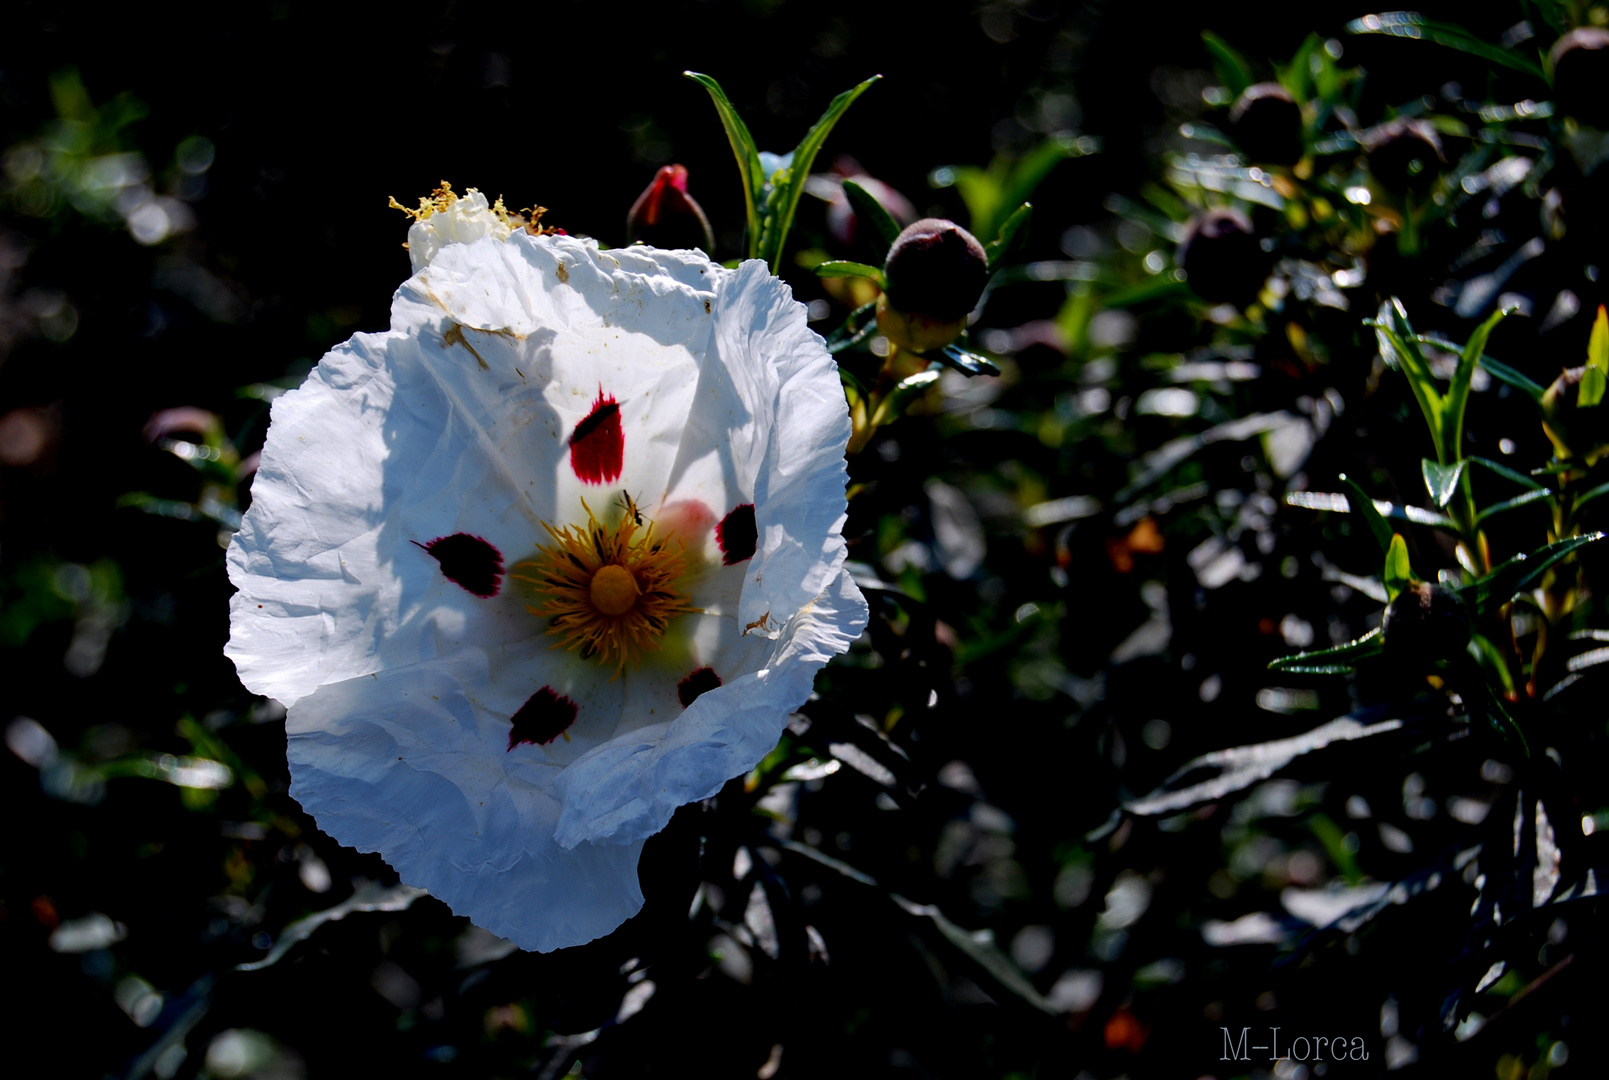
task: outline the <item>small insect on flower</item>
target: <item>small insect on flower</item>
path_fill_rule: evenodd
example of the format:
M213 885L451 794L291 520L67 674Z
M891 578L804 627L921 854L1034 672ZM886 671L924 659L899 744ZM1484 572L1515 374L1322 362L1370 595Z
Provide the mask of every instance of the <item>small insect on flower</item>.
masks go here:
M478 217L432 235L418 272L396 293L389 332L358 335L326 356L300 389L277 398L250 509L227 555L234 596L228 650L248 688L286 704L292 793L336 840L386 857L405 882L422 887L487 929L534 951L576 945L610 932L642 906L636 863L644 842L682 804L707 797L761 760L810 691L816 670L860 635L868 608L844 569L845 449L851 429L833 361L786 286L755 261L729 271L694 252L639 247L603 252L590 242L492 227L453 243L458 225L490 224ZM448 216L467 196L424 219Z

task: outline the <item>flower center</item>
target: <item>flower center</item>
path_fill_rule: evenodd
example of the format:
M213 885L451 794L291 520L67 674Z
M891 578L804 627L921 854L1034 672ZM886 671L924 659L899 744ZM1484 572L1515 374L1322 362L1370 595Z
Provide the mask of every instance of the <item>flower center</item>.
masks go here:
M620 565L608 564L599 568L592 578L590 586L590 597L594 607L604 615L613 616L623 615L635 606L639 593L635 579L630 572Z
M655 536L652 522L646 525L637 506L627 496L622 520L615 526L601 524L583 499L588 524L559 528L542 523L554 543L539 547L536 558L516 565L513 577L528 584L542 601L526 610L549 619L547 634L560 638L552 647L578 651L585 659L598 658L600 665L615 664L616 676L629 664L636 665L643 651L658 649L671 617L694 611L677 585L686 568L683 546Z

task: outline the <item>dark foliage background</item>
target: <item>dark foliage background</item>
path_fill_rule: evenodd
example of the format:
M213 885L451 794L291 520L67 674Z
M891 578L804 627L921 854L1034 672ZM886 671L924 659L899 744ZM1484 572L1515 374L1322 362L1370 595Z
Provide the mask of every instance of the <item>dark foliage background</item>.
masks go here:
M1564 189L1572 225L1501 284L1535 311L1500 326L1490 351L1544 385L1581 356L1598 302L1596 196L1540 121L1549 179L1448 225L1409 256L1381 242L1348 309L1292 305L1255 324L1215 319L1180 289L1118 300L1121 281L1080 309L1077 263L1141 285L1175 257L1163 199L1132 213L1162 182L1182 123L1223 120L1200 96L1215 80L1200 31L1218 32L1269 75L1313 34L1338 41L1364 127L1415 101L1545 99L1545 82L1428 42L1345 35L1356 5L1195 7L1188 21L1142 4L1023 2L909 5L710 0L700 4L387 7L360 20L305 3L149 11L122 24L88 24L56 5L14 4L0 63L0 593L7 847L0 861L0 941L18 993L6 1010L13 1043L71 1076L467 1075L1306 1076L1317 1066L1224 1060L1223 1030L1360 1039L1369 1059L1330 1063L1328 1074L1373 1075L1393 1065L1439 1075L1592 1075L1604 1055L1581 1010L1598 978L1595 898L1474 929L1460 851L1504 842L1502 792L1517 772L1577 817L1601 811L1601 711L1579 690L1535 723L1535 759L1481 737L1411 670L1362 671L1355 682L1270 675L1269 661L1377 626L1379 555L1362 525L1285 503L1286 491L1334 491L1345 472L1379 499L1424 505L1419 460L1431 452L1404 379L1382 369L1363 319L1396 294L1419 326L1462 342L1491 307L1463 316L1444 290L1495 268L1538 231L1546 189ZM685 163L726 259L741 254L742 204L729 149L708 99L684 68L718 76L763 148L789 148L835 94L875 72L885 76L837 125L818 168L847 153L926 212L967 220L961 187L930 184L933 169L1022 159L1047 138L1099 140L1045 175L1020 264L1049 267L993 292L971 341L1003 361L1002 379L953 380L852 460L851 558L863 565L875 617L867 639L825 674L777 755L650 843L641 869L648 908L613 937L554 955L511 953L430 898L412 900L383 863L326 838L288 796L282 711L242 690L221 651L229 629L221 544L242 509L270 398L351 333L386 327L391 292L409 271L397 211L442 180L550 208L549 223L621 244L626 210L661 164ZM1365 739L1301 759L1274 780L1171 816L1118 813L1201 753L1294 735L1342 713L1409 721L1385 746ZM1532 469L1551 453L1531 408L1494 382L1471 399L1471 451ZM1378 882L1412 885L1413 897L1351 927L1297 915L1288 897ZM1306 452L1287 470L1266 439L1223 436L1218 424L1276 413L1306 425ZM855 258L828 237L821 203L807 196L791 248ZM1493 520L1488 535L1505 557L1546 540L1543 518ZM1420 573L1457 567L1451 539L1404 525ZM1450 987L1485 1017L1503 1019L1463 1042L1442 1031ZM1254 364L1255 378L1186 380L1166 372L1199 358ZM1528 10L1456 12L1475 37L1496 43ZM1292 230L1283 249L1344 272L1338 252ZM1276 931L1223 942L1207 931L1262 912ZM1190 409L1143 408L1147 391L1195 385ZM801 300L829 299L808 269L782 268ZM1492 808L1485 833L1453 809L1462 798ZM1180 437L1199 443L1171 467L1151 455ZM1500 953L1512 973L1472 991ZM1564 291L1575 309L1548 324Z

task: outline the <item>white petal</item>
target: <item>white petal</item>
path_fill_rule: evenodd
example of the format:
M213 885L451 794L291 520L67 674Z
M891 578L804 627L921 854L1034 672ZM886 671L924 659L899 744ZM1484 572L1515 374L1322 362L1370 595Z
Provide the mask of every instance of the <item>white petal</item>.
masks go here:
M635 869L642 844L558 846L553 837L560 805L543 784L509 773L495 745L506 740L506 724L487 739L486 722L465 691L486 676L471 660L427 664L325 687L296 706L287 722L293 795L327 832L359 850L381 852L405 883L422 887L481 926L526 948L543 951L582 943L611 931L643 905Z
M830 587L789 620L769 649L764 665L704 694L672 722L652 725L604 744L564 769L555 785L564 805L556 836L566 846L603 842L634 843L664 827L678 806L714 795L726 781L749 770L776 745L791 713L809 697L814 674L825 661L846 650L868 621L867 603L846 572L840 571Z

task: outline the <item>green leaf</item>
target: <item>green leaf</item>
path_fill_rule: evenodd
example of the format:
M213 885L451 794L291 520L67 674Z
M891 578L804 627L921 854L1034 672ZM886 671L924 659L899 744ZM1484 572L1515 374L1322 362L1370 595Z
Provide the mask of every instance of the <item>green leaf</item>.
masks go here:
M1544 489L1527 491L1523 494L1488 507L1478 514L1476 520L1477 525L1492 516L1532 503L1545 500L1551 502L1554 494Z
M1342 473L1339 478L1349 493L1348 503L1351 510L1364 518L1383 555L1390 549L1393 536L1393 531L1372 500L1357 483Z
M1545 486L1530 477L1500 463L1485 458L1472 456L1466 459L1468 463L1479 465L1528 489L1539 490L1546 490Z
M754 257L763 259L775 274L778 270L783 248L812 165L822 145L836 123L860 95L882 76L875 75L856 86L836 96L821 117L789 155L790 165L771 179L775 186L764 206L759 225L759 238Z
M899 382L878 407L871 420L872 427L880 427L900 417L909 406L939 380L942 366L934 362L928 369L907 377Z
M1593 533L1569 538L1547 545L1528 556L1518 555L1503 563L1476 581L1458 590L1463 599L1481 615L1518 597L1535 585L1550 568L1582 546L1603 539L1604 533Z
M1395 600L1398 595L1413 584L1416 579L1412 570L1406 543L1401 534L1393 536L1385 557L1382 578L1390 599Z
M886 281L882 270L876 267L856 262L832 260L820 263L813 270L820 278L861 277L870 279L886 289Z
M1604 372L1588 366L1583 373L1579 387L1578 408L1596 407L1603 400L1607 384Z
M1380 353L1388 365L1403 371L1427 421L1439 459L1443 453L1441 397L1436 387L1434 378L1419 346L1400 300L1392 297L1382 303L1377 319L1364 322L1375 329Z
M1060 161L1090 152L1079 141L1061 137L1053 137L1041 143L1014 164L1004 156L996 156L987 168L963 167L940 170L934 177L942 175L956 187L968 209L970 229L979 238L999 235L1007 219L1029 200L1038 186Z
M1609 310L1600 304L1589 341L1587 366L1579 387L1578 407L1595 407L1603 400L1609 375Z
M1350 662L1379 654L1383 648L1380 628L1375 628L1358 638L1344 644L1325 649L1295 654L1277 659L1268 665L1270 671L1322 674L1345 674L1352 670Z
M1366 16L1349 22L1345 28L1348 33L1359 35L1378 34L1427 41L1474 55L1487 61L1527 73L1544 82L1546 78L1540 66L1524 57L1484 41L1458 25L1430 21L1417 12L1395 11Z
M1443 466L1425 457L1422 461L1422 471L1426 487L1434 504L1439 507L1445 507L1457 490L1460 481L1464 472L1465 464L1462 460L1451 466Z
M966 350L952 344L946 346L940 351L938 359L947 366L969 377L983 375L997 376L1001 373L999 367L989 358Z
M874 312L877 301L871 300L856 309L847 316L843 324L826 338L826 342L829 353L835 354L856 344L871 335L877 326Z
M1243 57L1220 36L1204 30L1201 35L1203 43L1211 57L1214 70L1219 80L1232 97L1237 97L1255 81L1249 65Z
M1444 435L1443 461L1458 461L1462 455L1463 422L1474 369L1494 328L1515 309L1502 308L1492 314L1476 329L1460 352L1460 361L1449 386L1442 408L1442 431ZM1609 328L1606 328L1606 343L1609 343Z
M759 204L765 179L759 160L757 147L746 126L716 80L709 76L691 71L684 71L684 76L698 83L708 91L714 103L737 162L743 187L748 235L748 254L750 258L756 257L760 235Z
M888 248L893 244L901 231L898 222L880 202L861 186L853 181L847 180L843 184L843 190L848 201L859 219L872 225L881 241L879 257L886 256Z
M992 274L1000 264L1026 237L1026 227L1032 215L1032 205L1024 202L1007 219L1001 227L998 237L985 246L988 270Z

